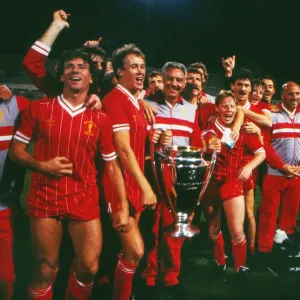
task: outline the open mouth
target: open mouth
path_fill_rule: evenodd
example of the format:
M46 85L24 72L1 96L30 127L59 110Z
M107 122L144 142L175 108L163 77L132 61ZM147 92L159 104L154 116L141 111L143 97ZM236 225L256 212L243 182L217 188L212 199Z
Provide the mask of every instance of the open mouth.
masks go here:
M137 78L136 76L136 81L141 84L143 84L143 76L138 76Z
M70 81L73 82L77 82L81 81L81 78L78 76L72 76L71 78L70 76Z
M223 115L223 119L226 121L231 121L232 120L233 114L232 113L228 113Z

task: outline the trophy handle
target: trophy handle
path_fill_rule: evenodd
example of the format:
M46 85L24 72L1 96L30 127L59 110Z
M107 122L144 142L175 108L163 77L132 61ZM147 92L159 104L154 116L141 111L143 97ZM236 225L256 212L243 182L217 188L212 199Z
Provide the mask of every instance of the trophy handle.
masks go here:
M167 192L164 193L162 190L161 183L158 177L156 166L155 155L155 147L154 143L150 143L150 150L151 164L157 188L160 198L161 199L165 199L167 205L171 211L174 218L177 219L176 211L174 206L171 201L169 193ZM163 184L165 179L164 176L164 164L162 164L159 166L161 169L162 178ZM165 155L164 154L159 152L159 154L165 157ZM162 152L163 151L163 147L161 147Z
M155 155L154 145L155 147L154 143L151 142L150 145L150 150L151 164L153 173L157 188L158 192L160 197L164 197L164 193L163 195L160 185L160 183L158 177L158 176L156 169L156 164L154 155Z
M209 182L211 178L212 173L216 162L217 153L214 149L211 160L212 161L208 162L205 160L209 165L208 169L206 172L205 180L196 205L197 206L199 205L202 198L205 192ZM207 150L207 146L205 141L204 139L207 133L212 133L214 137L218 137L217 136L214 130L210 129L202 132L201 136L203 143L206 147L206 151ZM205 150L204 152L206 152ZM203 156L203 152L202 155ZM203 159L203 157L201 158Z

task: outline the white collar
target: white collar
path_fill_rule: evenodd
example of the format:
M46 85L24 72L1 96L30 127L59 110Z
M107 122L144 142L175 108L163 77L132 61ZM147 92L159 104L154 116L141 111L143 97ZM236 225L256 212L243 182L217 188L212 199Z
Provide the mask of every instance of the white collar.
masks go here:
M251 105L249 101L243 106L241 107L244 109L249 110L251 106Z
M79 105L74 107L69 101L64 98L63 93L62 95L57 97L59 103L63 108L64 109L68 112L71 117L74 117L79 114L86 110L86 108L83 103Z
M216 127L220 130L220 132L224 134L224 132L225 132L227 128L222 125L221 124L218 120L218 117L215 122Z
M282 104L282 107L284 111L288 114L291 119L293 119L295 117L296 109L294 109L294 111L292 113L286 109L287 108L283 105L285 104Z
M118 83L116 87L121 91L128 96L129 99L138 110L140 109L140 107L137 99L125 88L121 85L119 84Z

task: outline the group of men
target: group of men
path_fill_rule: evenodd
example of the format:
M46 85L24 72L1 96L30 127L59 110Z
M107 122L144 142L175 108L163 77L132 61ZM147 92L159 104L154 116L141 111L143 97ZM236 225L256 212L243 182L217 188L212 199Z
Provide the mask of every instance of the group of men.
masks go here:
M160 146L187 146L204 147L200 132L208 128L213 129L218 137L207 140L206 147L217 152L217 163L210 183L201 203L208 225L216 269L223 279L226 268L225 244L221 228L221 215L224 210L232 243L232 249L237 277L244 280L249 273L246 257L258 251L263 257L271 254L276 227L288 235L296 233L296 218L298 211L300 145L299 141L300 117L299 113L300 87L292 81L282 87L282 103L276 105L271 102L275 91L275 81L269 76L254 81L249 70L235 71L235 56L222 60L228 91L221 91L216 98L203 92L208 75L204 64L197 62L187 68L181 63L167 62L160 71L154 71L148 75L148 88L144 90L146 75L145 55L133 43L119 48L112 53L112 72L104 50L99 47L99 41L88 41L81 48L64 51L53 75L46 70L45 63L54 42L62 30L69 27L67 14L61 10L54 13L53 21L40 39L36 41L24 58L24 66L33 83L46 95L43 99L31 102L20 96L13 96L7 87L0 86L0 159L0 180L0 278L2 299L12 299L15 278L12 251L12 216L22 190L22 172L10 171L17 167L31 170L31 182L27 200L27 209L30 220L30 231L35 264L33 276L28 285L28 299L53 299L53 284L59 271L58 259L63 230L62 221L66 220L74 251L74 260L71 266L65 299L88 299L91 295L99 265L102 243L102 236L99 201L105 201L108 213L120 242L114 274L112 300L126 300L133 298L132 281L141 260L145 258L145 268L140 272L145 284L139 288L141 299L155 299L157 280L160 270L167 293L175 299L189 298L179 281L181 262L181 249L185 239L159 233L161 228L173 224L174 218L153 184L149 183L150 174L145 173L146 143L154 143ZM150 247L145 249L139 225L144 210L152 210L153 218L146 225L154 238ZM256 225L254 213L254 193L256 185L261 185L262 202L259 212L258 245L256 250ZM34 141L34 155L29 154L26 149ZM281 203L280 217L277 223L277 211ZM245 216L249 231L244 233ZM158 262L161 252L161 271ZM104 244L109 243L104 234Z

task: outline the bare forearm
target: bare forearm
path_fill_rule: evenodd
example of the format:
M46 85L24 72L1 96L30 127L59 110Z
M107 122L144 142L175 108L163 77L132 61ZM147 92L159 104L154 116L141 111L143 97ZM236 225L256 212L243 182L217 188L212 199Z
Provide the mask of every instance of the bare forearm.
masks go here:
M250 166L252 170L253 170L261 164L264 160L266 156L265 151L261 151L263 152L260 152L256 154L255 155L253 159L248 163L248 166Z
M125 186L124 181L120 167L117 161L115 159L114 161L106 162L105 165L105 171L109 179L111 184L120 208L128 208L128 203L126 194L126 190Z
M64 28L65 27L61 24L54 21L50 24L50 25L46 31L39 40L41 42L47 46L49 47L53 47L52 46L57 37Z
M244 122L244 114L242 110L238 109L234 120L233 127L235 128L239 128L239 130L242 126Z
M261 126L268 127L272 127L272 120L267 117L267 116L253 112L249 110L247 110L244 112L247 117L256 123Z
M14 146L14 144L13 144L10 150L9 155L12 160L25 168L33 170L38 172L42 172L41 163L35 159L28 153L24 150Z
M151 186L149 184L140 168L135 156L135 155L131 148L129 149L125 149L121 150L118 152L121 163L123 168L127 171L137 184L143 192L149 189L151 190Z

